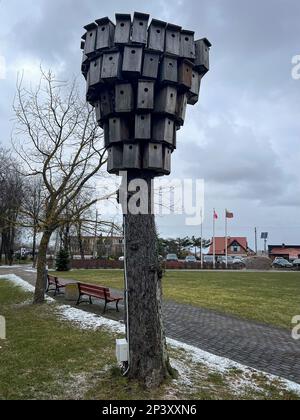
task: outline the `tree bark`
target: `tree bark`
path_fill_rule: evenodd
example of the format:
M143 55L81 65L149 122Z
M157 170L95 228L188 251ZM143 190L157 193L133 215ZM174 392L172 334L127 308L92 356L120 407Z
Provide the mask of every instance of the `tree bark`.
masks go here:
M45 272L47 261L47 251L52 232L53 231L46 230L43 234L39 247L38 257L37 264L37 276L35 288L34 299L34 304L42 304L45 300L46 281Z
M36 223L33 229L33 239L32 252L33 268L35 268L36 264L36 244L37 232Z
M150 389L161 385L172 372L169 362L162 318L162 303L161 270L158 258L158 240L156 231L154 214L149 214L128 214L124 216L127 284L128 314L129 322L127 326L127 337L129 345L129 378L139 380ZM149 198L151 196L151 179L147 179L150 190ZM149 207L151 209L151 197Z
M77 234L79 249L82 262L83 261L85 260L85 256L82 237L81 231L82 227L80 221L77 228Z

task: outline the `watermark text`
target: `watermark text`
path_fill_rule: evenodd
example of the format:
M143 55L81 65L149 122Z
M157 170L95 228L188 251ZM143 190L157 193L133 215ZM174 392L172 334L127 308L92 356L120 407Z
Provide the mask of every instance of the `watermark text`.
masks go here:
M2 316L0 316L0 340L5 340L6 338L6 322L4 317Z
M295 340L300 340L300 315L296 316L292 319L292 324L293 324L297 325L293 328L292 333L292 338Z
M300 55L295 55L294 57L293 55L292 62L293 66L292 71L292 78L295 80L300 80Z

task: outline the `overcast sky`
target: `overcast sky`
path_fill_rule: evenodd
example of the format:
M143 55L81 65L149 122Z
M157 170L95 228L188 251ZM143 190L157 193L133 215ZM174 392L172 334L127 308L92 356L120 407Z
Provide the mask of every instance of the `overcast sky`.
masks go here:
M254 246L254 227L270 233L270 243L300 243L300 222L299 218L300 198L299 188L300 182L300 149L299 145L300 123L300 81L292 78L292 57L300 54L300 2L296 0L254 0L250 1L232 0L154 0L149 1L51 0L0 0L0 56L4 57L6 64L6 78L0 81L0 142L8 145L12 128L12 106L17 73L24 70L26 79L34 84L37 80L40 63L45 67L53 68L59 77L70 78L77 74L83 84L80 72L81 53L79 47L84 25L100 17L109 16L113 19L116 12L126 13L136 11L150 13L153 17L171 22L195 31L197 39L206 36L213 45L211 52L211 71L203 80L200 102L194 107L189 107L185 128L178 133L178 149L173 155L173 166L172 177L181 177L205 180L205 217L204 232L207 237L211 237L212 225L212 210L215 206L220 218L217 224L217 235L224 235L224 211L226 207L236 215L230 223L229 233L233 236L248 236L250 246ZM163 236L199 235L201 228L185 226L180 217L159 217L159 229Z

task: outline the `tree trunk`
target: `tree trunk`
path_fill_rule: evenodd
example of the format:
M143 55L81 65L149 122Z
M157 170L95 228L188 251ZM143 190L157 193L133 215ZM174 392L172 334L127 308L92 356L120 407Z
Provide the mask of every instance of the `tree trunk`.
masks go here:
M36 243L37 231L36 224L33 229L33 239L32 252L33 264L33 268L35 268L36 264Z
M45 273L47 261L47 251L52 232L52 231L47 230L43 233L39 248L37 264L37 276L35 288L34 299L34 304L42 304L45 300L46 280Z
M158 240L156 231L154 214L128 214L124 218L125 236L127 287L128 311L129 325L127 325L127 337L129 345L129 378L139 380L149 388L158 387L172 372L168 358L162 318L162 303L161 270L158 258ZM151 195L151 179L146 179L150 189L149 198ZM149 207L151 209L151 197Z
M83 261L85 260L85 256L83 244L81 230L81 223L78 224L77 232L77 236L78 240L79 248L81 259Z

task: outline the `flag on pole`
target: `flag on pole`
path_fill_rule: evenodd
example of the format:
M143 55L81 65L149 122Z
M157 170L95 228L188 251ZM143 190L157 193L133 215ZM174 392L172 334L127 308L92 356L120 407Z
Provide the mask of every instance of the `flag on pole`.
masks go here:
M213 267L215 270L216 266L216 251L215 234L215 222L218 218L218 214L216 212L214 208L213 211Z
M226 209L226 217L227 219L231 219L234 218L234 214Z
M225 248L226 264L226 268L228 268L228 226L227 219L232 219L234 218L234 214L226 209L225 210Z

